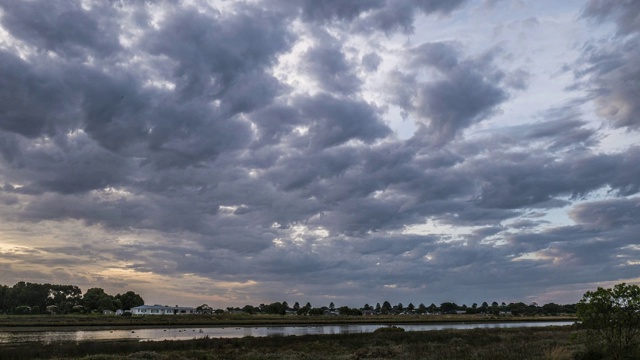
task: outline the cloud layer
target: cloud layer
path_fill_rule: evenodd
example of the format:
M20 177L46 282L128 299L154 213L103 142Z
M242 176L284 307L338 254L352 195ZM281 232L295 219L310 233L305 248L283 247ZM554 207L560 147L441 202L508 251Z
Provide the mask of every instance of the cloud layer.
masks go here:
M0 1L0 251L1 283L23 280L138 290L156 303L168 298L195 305L233 306L283 300L356 305L386 300L408 302L554 301L571 303L597 284L638 280L640 161L638 139L640 100L640 36L636 4L626 1L592 1L585 7L572 3L557 9L550 1L531 18L531 9L495 2L383 0L375 1L302 1L191 3ZM544 33L551 28L573 32L577 40Z

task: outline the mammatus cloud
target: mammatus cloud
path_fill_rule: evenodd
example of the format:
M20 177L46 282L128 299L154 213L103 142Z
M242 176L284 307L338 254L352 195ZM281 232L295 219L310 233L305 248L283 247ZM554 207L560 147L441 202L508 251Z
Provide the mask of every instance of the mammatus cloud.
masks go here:
M474 14L482 13L505 28L520 20L500 2L382 0L378 1L341 1L184 3L20 2L0 1L0 264L0 282L24 281L77 283L85 288L103 286L115 292L138 286L151 302L175 297L178 302L224 306L287 300L356 305L386 300L408 302L550 301L573 302L596 283L636 279L639 265L636 261L640 151L633 140L637 137L637 33L633 3L591 1L586 8L557 9L549 3L536 17L574 28L587 42L573 59L552 44L531 52L486 30L487 22ZM538 90L550 77L564 88L553 96ZM547 36L544 26L528 26L519 39ZM621 145L611 148L606 141L622 135ZM617 33L609 35L601 24L614 23ZM581 14L579 25L561 22Z

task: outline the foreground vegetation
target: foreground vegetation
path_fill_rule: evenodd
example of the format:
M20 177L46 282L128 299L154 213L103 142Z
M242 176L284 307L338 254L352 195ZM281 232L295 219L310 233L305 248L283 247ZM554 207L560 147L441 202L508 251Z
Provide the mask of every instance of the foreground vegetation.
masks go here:
M186 341L140 342L126 341L116 341L77 343L71 342L50 344L35 347L27 344L0 345L0 359L82 359L95 360L118 359L219 359L238 360L261 359L343 359L347 360L364 359L449 359L493 359L594 359L603 354L587 353L587 349L577 340L581 331L572 326L560 327L458 330L445 330L418 332L387 332L360 334L291 336L280 337L225 339L201 339Z

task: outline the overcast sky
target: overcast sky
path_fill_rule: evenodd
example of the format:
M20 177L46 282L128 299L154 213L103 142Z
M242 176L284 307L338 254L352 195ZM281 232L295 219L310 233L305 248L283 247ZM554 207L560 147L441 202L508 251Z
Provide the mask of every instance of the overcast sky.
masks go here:
M588 290L621 282L640 283L640 2L629 0L361 0L151 1L0 1L0 284L12 285L19 281L101 287L111 294L133 289L149 303L226 307L282 301L357 306L386 301L407 303L539 302L575 303Z

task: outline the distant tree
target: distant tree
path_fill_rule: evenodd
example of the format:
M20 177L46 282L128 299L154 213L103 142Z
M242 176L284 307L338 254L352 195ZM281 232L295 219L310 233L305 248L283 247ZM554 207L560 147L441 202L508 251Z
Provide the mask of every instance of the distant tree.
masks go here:
M245 305L241 310L246 313L249 314L255 314L256 312L256 308L254 306L250 305Z
M270 304L266 306L263 312L268 314L272 314L285 315L286 313L286 308L283 303L277 302Z
M457 309L457 305L454 303L449 302L445 302L440 305L440 309L442 313L454 313Z
M31 307L30 307L26 305L20 305L15 308L14 313L18 315L23 315L30 314L31 312Z
M408 307L407 305L407 310L411 312L413 312L415 310L415 306L411 303L409 303Z
M295 302L293 306L293 310L298 311L300 308L300 304L297 302Z
M213 312L213 308L206 304L199 305L201 306L196 307L196 311L201 314L212 314Z
M513 315L517 316L525 314L529 311L527 305L521 302L517 302L519 303L515 303L509 304L508 309L512 314Z
M389 301L384 301L381 308L381 312L384 314L387 314L391 312L392 310L392 306Z
M418 308L417 312L421 314L423 314L427 312L428 311L426 306L422 303L418 306Z
M105 310L116 310L122 304L118 301L117 303L115 298L105 293L102 288L92 288L87 290L82 299L82 305L89 311L95 311L102 312Z
M377 303L375 309L376 312L381 312L381 307L380 303Z
M599 343L605 352L615 359L621 359L632 355L633 351L637 349L640 339L640 287L636 285L628 285L622 283L610 288L599 288L595 291L589 291L585 293L577 306L577 315L582 325L587 331L587 343L589 347Z
M298 314L296 315L308 315L310 309L305 306L298 309L296 313Z
M372 307L367 303L363 306L363 310L373 310L373 307Z
M122 310L129 310L134 307L144 305L144 301L142 297L138 294L132 291L128 291L123 294L116 294L115 299L120 301L122 306Z
M324 314L324 310L321 308L313 308L308 311L309 316L310 315L312 316L316 316L323 315Z
M353 316L361 316L362 314L362 312L358 309L354 308L350 308L346 306L345 306L338 308L340 315Z
M434 304L432 303L427 309L428 311L432 313L437 311L438 309L438 307Z
M397 303L399 304L395 306L395 310L398 312L402 312L404 309L404 305L401 303Z
M312 304L311 306L310 302L307 302L305 306L305 308L310 309L312 308Z
M335 306L333 302L331 302L329 306L329 309L334 310L335 308Z

